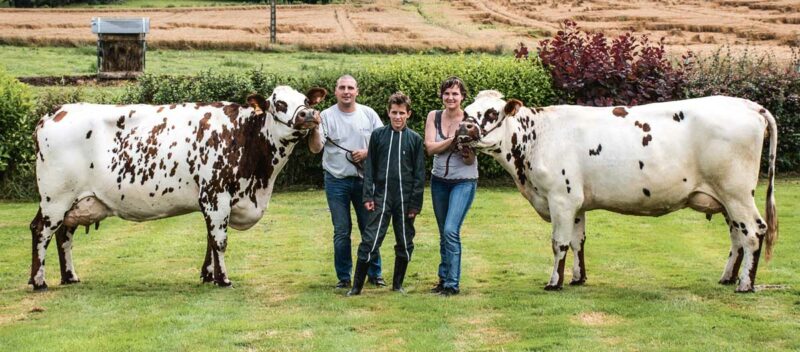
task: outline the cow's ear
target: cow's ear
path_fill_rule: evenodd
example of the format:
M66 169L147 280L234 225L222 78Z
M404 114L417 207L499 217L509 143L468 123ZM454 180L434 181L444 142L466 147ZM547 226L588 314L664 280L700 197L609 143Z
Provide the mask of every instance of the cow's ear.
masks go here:
M307 101L307 106L314 106L318 104L324 100L328 93L326 89L319 87L313 87L306 93Z
M260 115L267 111L269 107L269 103L264 97L259 94L254 93L248 96L246 100L248 105L255 110L256 115Z
M504 112L506 116L512 116L516 114L519 108L523 106L523 104L520 100L512 99L507 102L507 103L504 108Z

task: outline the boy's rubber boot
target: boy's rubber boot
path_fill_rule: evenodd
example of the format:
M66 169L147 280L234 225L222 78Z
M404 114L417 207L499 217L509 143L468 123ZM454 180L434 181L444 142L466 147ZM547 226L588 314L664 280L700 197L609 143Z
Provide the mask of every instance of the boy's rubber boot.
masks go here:
M393 291L403 291L402 286L406 272L409 261L398 257L396 257L395 260L392 288Z
M369 264L360 260L358 260L356 264L352 286L351 290L347 292L346 296L353 296L360 295L365 282L367 276L367 272Z

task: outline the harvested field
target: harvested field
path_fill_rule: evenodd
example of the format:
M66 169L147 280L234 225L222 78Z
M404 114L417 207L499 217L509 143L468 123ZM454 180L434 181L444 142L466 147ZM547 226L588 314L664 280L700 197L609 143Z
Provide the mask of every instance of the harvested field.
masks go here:
M789 45L800 45L800 2L792 0L741 1L721 0L710 1L688 0L661 1L585 0L562 1L550 0L462 0L446 1L422 0L404 5L396 1L378 0L326 6L296 5L280 6L278 12L278 43L309 50L344 51L358 50L378 52L415 51L434 49L446 51L508 51L521 41L532 47L537 39L554 34L563 20L574 19L584 28L613 35L628 31L651 34L656 37L665 37L668 47L674 51L704 51L722 44L774 52L780 57L789 57ZM268 8L263 6L221 8L109 9L0 9L0 43L15 44L33 43L43 45L84 45L94 43L95 38L88 28L91 18L97 16L107 17L146 16L151 18L151 32L148 38L149 45L161 48L257 49L268 50Z

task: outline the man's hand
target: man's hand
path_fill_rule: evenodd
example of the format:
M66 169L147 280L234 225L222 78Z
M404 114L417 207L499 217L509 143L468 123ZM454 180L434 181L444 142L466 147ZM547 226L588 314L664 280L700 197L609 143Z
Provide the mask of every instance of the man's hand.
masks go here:
M353 162L358 163L359 163L365 159L367 155L368 151L367 149L362 149L358 150L354 150L352 153Z
M419 214L419 210L417 209L409 209L407 215L409 219L413 219Z
M374 201L367 201L369 202L365 202L364 205L366 210L372 212L370 211L374 211L375 207L375 205Z

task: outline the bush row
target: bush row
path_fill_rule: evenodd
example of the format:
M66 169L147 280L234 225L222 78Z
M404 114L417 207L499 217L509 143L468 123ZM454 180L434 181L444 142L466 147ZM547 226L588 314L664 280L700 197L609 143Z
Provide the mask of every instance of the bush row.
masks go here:
M303 76L288 76L256 70L239 75L209 71L188 77L178 77L146 75L139 80L138 84L127 91L122 100L127 103L146 103L159 104L184 101L212 101L223 100L241 102L253 91L268 95L276 85L289 85L303 92L312 87L325 87L330 93L321 106L321 110L335 103L333 91L336 79L345 73L353 75L358 81L360 94L357 102L373 107L387 123L386 106L388 97L394 92L401 91L412 98L413 113L408 125L420 134L424 133L425 117L429 111L442 108L441 101L438 97L439 83L449 76L456 75L462 78L473 95L484 89L498 89L508 96L521 99L527 103L539 106L554 103L556 94L550 87L549 75L541 66L517 64L510 58L481 55L459 55L416 58L401 57L386 63L370 65L353 70L331 70ZM322 184L320 157L309 153L302 141L295 151L291 161L283 171L278 181L279 185L290 185L300 183ZM507 173L496 163L482 155L479 163L481 175L487 179L505 178Z
M414 113L409 126L422 134L427 111L442 108L437 96L439 82L452 74L463 78L473 95L484 89L498 89L507 96L520 99L530 106L540 106L563 102L576 104L578 96L589 96L577 90L566 95L551 77L551 68L538 61L519 63L510 58L482 55L410 57L400 56L387 62L369 65L352 70L338 69L293 76L256 70L236 74L208 71L192 76L168 76L146 75L119 95L105 93L89 96L80 90L42 90L36 104L32 106L29 89L9 76L0 74L0 137L0 193L6 198L35 198L32 150L30 136L36 119L57 105L78 101L90 101L104 103L146 103L159 104L186 101L217 101L222 100L240 102L252 91L269 94L276 85L289 85L302 91L315 86L325 87L332 93L335 80L344 73L353 74L359 81L360 91L359 102L372 107L386 120L386 98L397 90L412 96ZM760 103L770 110L778 121L779 133L778 169L780 173L800 171L800 77L797 71L800 60L795 59L790 63L778 63L765 55L735 54L725 50L697 59L692 68L684 74L680 92L673 99L722 94L747 98ZM291 161L278 179L278 185L321 185L320 157L309 153L304 142L300 143ZM482 180L505 182L511 180L497 163L481 155L480 168ZM326 107L336 103L331 93L321 106ZM651 101L660 101L659 96L650 96Z

